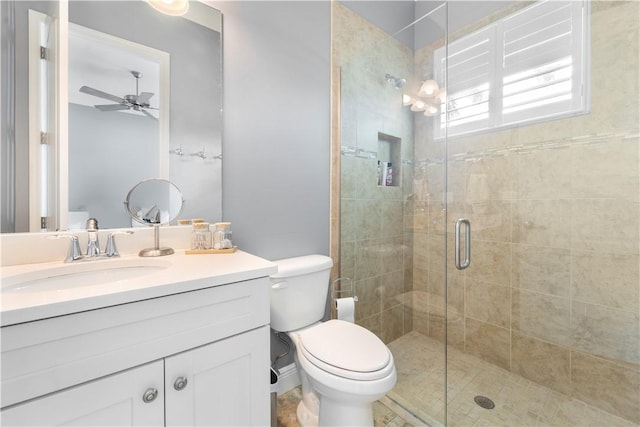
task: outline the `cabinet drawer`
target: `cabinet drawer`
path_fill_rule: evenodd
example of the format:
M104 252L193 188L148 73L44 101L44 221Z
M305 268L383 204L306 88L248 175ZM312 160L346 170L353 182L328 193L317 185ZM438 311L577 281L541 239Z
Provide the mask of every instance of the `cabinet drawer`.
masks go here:
M1 356L2 360L2 407L10 405L119 371L265 325L269 324L269 311L268 278L251 280L80 313L16 325L2 328Z

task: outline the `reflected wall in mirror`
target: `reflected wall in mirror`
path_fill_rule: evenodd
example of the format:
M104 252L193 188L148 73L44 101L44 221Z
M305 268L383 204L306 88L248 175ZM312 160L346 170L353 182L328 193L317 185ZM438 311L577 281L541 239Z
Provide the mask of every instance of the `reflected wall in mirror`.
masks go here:
M44 213L52 219L47 229L66 228L75 224L83 227L85 216L96 217L104 228L132 227L131 219L122 206L127 190L145 178L168 178L182 189L186 202L182 217L199 217L214 222L221 219L221 137L222 115L221 13L203 3L192 1L187 16L177 17L162 15L142 0L129 1L69 1L68 6L68 39L62 40L58 52L52 52L48 58L63 57L66 51L70 61L59 68L61 88L67 88L53 114L62 117L68 115L68 132L63 128L59 134L69 136L49 145L54 162L52 174L58 188L52 193L42 191L50 202L49 211L37 207L42 203L30 188L45 188L47 184L44 173L33 171L33 156L38 147L29 146L30 123L28 110L34 108L30 96L28 49L28 10L36 10L49 17L57 29L65 28L66 13L57 11L57 2L33 1L2 2L2 21L16 23L2 28L2 48L3 70L13 65L17 71L13 76L2 73L2 119L14 132L8 139L3 129L3 177L2 200L2 232L40 231L39 217ZM13 78L16 94L12 96L6 89Z

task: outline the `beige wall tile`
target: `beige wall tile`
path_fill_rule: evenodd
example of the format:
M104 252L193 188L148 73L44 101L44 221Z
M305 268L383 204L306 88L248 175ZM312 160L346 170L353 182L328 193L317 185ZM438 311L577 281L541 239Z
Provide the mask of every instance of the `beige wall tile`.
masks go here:
M404 305L397 305L381 312L380 316L381 322L381 339L386 344L398 338L403 335L404 315Z
M569 248L571 243L571 202L567 200L518 200L514 206L512 224L512 234L513 242L533 245L563 248Z
M340 277L347 277L355 280L355 242L342 242L340 249Z
M404 304L404 276L403 271L397 271L389 273L383 275L381 280L382 285L380 288L381 307L383 311L399 304Z
M572 155L571 170L573 178L573 197L580 198L617 198L637 202L639 194L639 166L640 162L638 148L640 142L637 138L624 138L619 137L610 139L597 144L577 145L571 149Z
M403 234L392 238L387 238L382 241L380 248L381 253L382 271L383 273L398 272L402 274L404 267L405 246Z
M340 226L340 237L342 242L351 242L356 240L357 223L358 223L356 206L359 205L355 199L341 199Z
M638 255L614 254L574 251L571 259L572 281L571 279L572 298L578 301L609 306L633 312L640 313L640 259Z
M514 332L511 336L511 368L512 372L516 373L530 380L566 395L571 394L570 369L570 349L562 347Z
M356 281L354 283L358 297L358 302L355 309L355 316L356 322L378 314L382 311L382 297L383 293L382 282L382 276Z
M581 351L623 362L629 362L640 365L640 314L593 304L587 304L574 301L572 305L572 320L573 328L572 347Z
M512 279L511 283L513 287L568 298L570 294L571 260L570 250L526 245L512 245Z
M572 203L571 228L572 248L582 250L589 250L601 252L609 252L638 254L640 250L640 211L638 203L617 199L574 199Z
M465 272L467 276L473 279L485 281L506 286L510 286L511 270L511 245L507 243L482 241L483 240L472 240L471 245L471 263L469 267ZM452 259L455 248L451 246Z
M465 351L470 354L474 355L508 370L510 367L510 334L509 330L482 322L467 318L465 322Z
M356 239L360 240L369 239L378 239L382 238L382 216L381 201L372 199L357 199L355 202L356 218L354 226L355 228Z
M388 238L389 237L393 237L402 236L403 232L403 216L404 208L402 200L382 200L380 203L382 226L382 237Z
M504 155L488 156L481 157L477 160L467 162L466 171L466 188L467 192L465 198L466 202L476 201L499 200L512 199L516 188L514 173L514 166L515 156L508 154ZM447 174L451 177L455 172Z
M471 234L473 239L504 242L511 242L511 216L512 202L496 201L488 201L486 202L479 202L468 205L466 209L466 217L471 221Z
M571 150L565 146L557 149L534 150L518 153L517 158L517 198L522 199L562 199L571 197L572 180L571 171Z
M569 299L526 291L512 288L512 329L526 335L563 346L569 347L571 340L571 305Z
M507 286L494 285L490 283L478 281L467 278L465 282L465 316L480 321L502 327L502 328L510 329L511 300L511 288Z
M353 279L358 280L379 276L382 272L381 240L361 240L356 242L355 247L355 273Z
M612 413L623 417L635 423L640 423L640 400L637 395L640 388L640 374L637 370L629 369L608 361L578 352L571 352L571 370L572 394L579 399Z

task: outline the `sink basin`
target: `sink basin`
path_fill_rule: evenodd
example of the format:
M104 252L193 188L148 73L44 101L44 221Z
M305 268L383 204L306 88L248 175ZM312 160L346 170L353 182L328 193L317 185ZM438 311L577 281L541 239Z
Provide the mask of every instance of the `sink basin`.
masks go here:
M167 268L169 264L158 260L142 259L132 259L128 260L118 259L100 259L96 260L85 261L45 268L2 278L1 290L3 295L10 294L22 294L40 292L60 291L85 286L90 286L124 281L150 274L156 273Z

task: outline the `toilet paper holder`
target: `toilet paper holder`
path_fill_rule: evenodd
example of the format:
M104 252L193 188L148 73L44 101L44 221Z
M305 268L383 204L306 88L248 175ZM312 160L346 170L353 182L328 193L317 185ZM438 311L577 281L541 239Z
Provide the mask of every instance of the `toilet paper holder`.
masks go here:
M332 300L336 300L339 298L351 296L355 302L358 302L358 298L355 292L355 286L351 278L345 277L341 277L334 280L331 285L331 290ZM347 286L343 286L341 282L343 281L349 284Z

